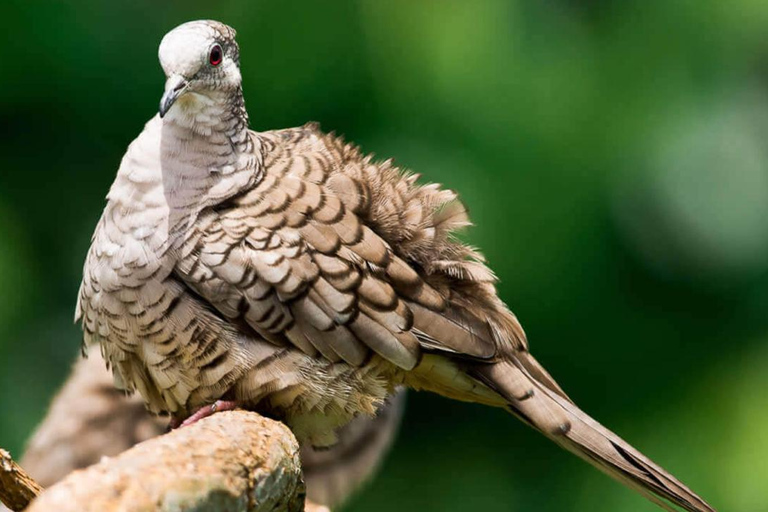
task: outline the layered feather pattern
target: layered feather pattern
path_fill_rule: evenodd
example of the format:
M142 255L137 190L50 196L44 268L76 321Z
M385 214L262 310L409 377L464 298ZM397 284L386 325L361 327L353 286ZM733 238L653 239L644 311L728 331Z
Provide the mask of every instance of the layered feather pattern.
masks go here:
M390 161L379 162L312 123L299 128L261 133L249 131L238 77L205 68L193 72L201 85L163 119L152 119L124 157L86 262L78 307L87 343L98 341L120 387L138 390L153 411L167 411L181 418L221 397L284 419L303 443L324 448L336 443L335 431L359 415L372 415L400 385L433 391L452 398L503 407L560 444L630 486L692 512L713 510L672 476L578 409L544 368L530 355L523 327L496 294L495 277L478 251L455 238L456 231L469 225L466 211L454 193L432 184L419 185L417 176L401 170ZM160 51L165 72L182 73L193 59L187 56L178 63ZM230 55L238 55L231 31L205 31L230 40L214 39ZM186 28L167 46L183 52L195 50L175 40L190 33Z

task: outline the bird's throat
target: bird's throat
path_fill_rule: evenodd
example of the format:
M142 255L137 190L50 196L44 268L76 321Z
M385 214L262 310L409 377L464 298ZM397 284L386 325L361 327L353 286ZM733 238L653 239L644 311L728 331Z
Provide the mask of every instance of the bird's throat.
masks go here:
M201 137L220 135L226 135L235 142L245 139L245 135L248 129L248 117L244 104L242 90L240 88L230 91L189 91L179 97L163 119L164 123L170 124L190 131Z

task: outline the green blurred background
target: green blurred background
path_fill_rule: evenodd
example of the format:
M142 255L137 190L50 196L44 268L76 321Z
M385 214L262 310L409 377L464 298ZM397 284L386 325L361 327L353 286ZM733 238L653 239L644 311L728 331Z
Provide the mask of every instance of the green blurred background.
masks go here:
M768 2L757 0L328 1L324 2L230 1L9 1L0 5L3 38L0 78L0 443L17 455L78 352L80 333L71 321L83 258L122 153L156 110L164 82L155 52L163 34L179 23L198 18L217 18L238 28L246 100L254 130L281 128L316 120L376 153L461 192L477 225L467 237L482 248L501 279L500 292L525 325L534 352L582 407L685 481L722 511L768 511L768 147ZM501 412L412 393L401 437L379 476L344 509L354 511L651 511L655 508Z

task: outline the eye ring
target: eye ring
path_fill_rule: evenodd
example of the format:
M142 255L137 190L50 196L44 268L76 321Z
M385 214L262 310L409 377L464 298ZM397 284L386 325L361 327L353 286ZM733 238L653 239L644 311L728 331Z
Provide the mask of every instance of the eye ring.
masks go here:
M212 66L218 66L222 62L223 58L223 50L219 44L215 44L211 49L209 55L209 61Z

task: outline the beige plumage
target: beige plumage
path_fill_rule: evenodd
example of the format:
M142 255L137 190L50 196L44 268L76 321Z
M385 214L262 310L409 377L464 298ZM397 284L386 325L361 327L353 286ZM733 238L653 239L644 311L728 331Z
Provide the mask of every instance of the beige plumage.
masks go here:
M29 440L20 464L44 487L49 487L73 471L97 463L105 456L115 456L137 443L159 435L167 429L167 419L148 414L139 395L127 396L112 385L112 376L97 353L77 362L66 382L51 403L48 413ZM380 409L376 417L360 416L338 431L339 443L320 452L309 446L302 446L301 459L308 499L317 504L334 507L342 503L368 479L372 476L389 449L399 426L404 400L404 393L399 392Z
M454 232L470 223L455 193L425 184L387 162L376 163L353 146L311 124L300 128L262 133L249 131L240 82L239 53L232 29L215 21L184 23L165 36L160 47L160 60L168 79L158 115L150 121L124 157L86 261L77 314L82 320L86 342L98 341L120 387L139 391L152 412L167 411L180 418L222 399L282 418L302 442L321 447L336 443L335 430L360 414L371 415L399 384L448 396L505 408L559 444L662 505L661 500L695 512L713 510L680 482L579 410L531 355L521 325L496 294L494 276L478 252L454 239Z

